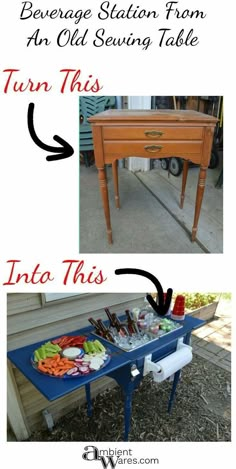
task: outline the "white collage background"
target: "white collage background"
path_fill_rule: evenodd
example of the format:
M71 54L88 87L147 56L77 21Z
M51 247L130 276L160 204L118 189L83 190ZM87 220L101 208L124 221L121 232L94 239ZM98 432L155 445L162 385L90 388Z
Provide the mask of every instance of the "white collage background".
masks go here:
M125 278L120 278L118 284L114 269L130 266L130 255L80 255L78 251L79 227L79 191L78 92L59 92L62 81L61 68L81 69L81 77L85 82L90 74L102 84L101 95L135 96L148 95L224 95L224 254L201 255L171 255L169 264L165 262L166 254L132 255L132 267L142 268L157 275L161 269L161 279L165 285L175 284L175 289L211 291L229 291L235 294L235 238L234 234L235 188L233 164L235 125L235 90L233 78L234 4L233 0L222 3L209 0L178 0L178 9L203 10L207 14L204 20L195 19L177 20L174 16L166 22L164 13L166 0L142 0L132 5L161 12L159 20L113 20L99 21L97 16L102 0L32 0L33 9L92 10L94 16L75 25L73 20L48 19L38 20L32 18L19 20L24 1L10 0L1 4L0 17L1 24L0 85L1 138L0 175L1 224L0 233L0 299L1 303L0 352L3 358L6 353L6 293L11 292L37 291L48 292L77 292L78 286L71 284L65 287L62 283L62 259L84 259L88 269L95 264L104 271L108 280L102 285L80 285L80 292L123 292L131 290ZM2 372L1 399L1 456L5 455L11 467L20 461L26 468L56 465L68 465L83 466L80 455L83 443L52 443L28 444L27 451L24 443L6 443L6 385L4 368ZM178 464L185 468L191 463L191 467L212 463L216 469L232 459L233 444L189 443L170 444L166 443L150 443L139 445L133 444L137 455L146 452L149 457L158 455L163 469ZM70 158L50 163L46 161L44 153L29 137L27 126L27 112L30 101L35 103L35 122L43 139L50 142L54 134L60 135L72 145L75 154ZM3 286L8 276L10 259L21 259L21 271L31 271L38 262L43 270L53 271L54 281L42 286L18 284L11 286ZM104 26L108 36L129 36L131 30L136 36L153 38L153 43L146 51L139 47L94 47L93 40L95 31ZM183 28L187 31L193 28L200 41L196 47L158 47L161 27L167 27L176 32ZM18 69L17 81L27 82L29 77L36 81L48 81L53 87L48 93L26 91L15 93L9 85L8 93L3 93L7 74L3 71L10 68ZM88 45L57 47L56 37L64 27L74 31L77 27L81 33L89 28ZM38 27L42 36L52 40L49 46L27 46L27 40ZM136 278L132 291L142 292L148 289L143 279ZM126 9L132 2L125 0L110 3ZM176 278L176 269L179 273L180 256L182 270ZM71 447L75 456L71 457Z

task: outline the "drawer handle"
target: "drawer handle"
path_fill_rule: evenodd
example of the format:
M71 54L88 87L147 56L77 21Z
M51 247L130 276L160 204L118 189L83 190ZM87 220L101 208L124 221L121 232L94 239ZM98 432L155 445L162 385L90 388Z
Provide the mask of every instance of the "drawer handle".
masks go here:
M144 147L145 150L149 152L154 153L162 149L163 147L160 145L148 145Z
M153 137L160 136L164 135L163 134L163 132L161 131L157 131L154 130L150 131L144 131L145 135Z

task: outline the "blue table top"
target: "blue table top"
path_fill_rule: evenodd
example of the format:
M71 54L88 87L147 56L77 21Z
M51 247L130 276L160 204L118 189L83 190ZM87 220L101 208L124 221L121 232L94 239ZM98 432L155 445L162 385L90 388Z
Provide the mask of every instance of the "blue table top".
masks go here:
M136 360L140 359L151 353L159 351L174 343L180 337L185 336L195 329L203 325L204 321L190 316L186 316L182 327L131 352L126 352L111 344L108 345L100 339L111 352L111 361L103 368L85 376L70 379L56 378L44 375L40 373L32 367L31 361L31 357L33 353L40 345L48 340L52 340L53 338L44 339L39 342L10 351L7 354L9 359L40 392L50 401L57 399L97 379L110 374L116 370L132 363ZM88 327L68 333L63 334L70 335L87 335L90 339L94 339L94 335L91 335L92 327Z

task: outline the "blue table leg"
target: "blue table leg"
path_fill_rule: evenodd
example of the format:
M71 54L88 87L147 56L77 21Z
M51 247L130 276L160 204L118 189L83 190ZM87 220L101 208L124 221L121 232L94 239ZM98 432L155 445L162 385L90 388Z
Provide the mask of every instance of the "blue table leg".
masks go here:
M108 376L113 378L119 384L123 391L124 395L124 441L128 441L130 427L132 408L132 396L133 392L139 385L142 378L142 374L141 373L134 379L131 378L131 367L129 363L128 365L109 374Z
M184 343L188 345L189 345L191 337L191 332L190 332L187 334L186 335L184 339Z
M128 441L129 432L130 428L131 415L132 411L132 390L127 390L129 391L125 392L125 404L124 406L125 422L124 441Z
M87 402L87 413L88 417L91 417L92 415L93 410L92 406L91 395L90 389L90 385L89 383L85 385L85 389Z
M168 405L168 412L170 413L171 411L175 396L175 392L176 392L177 385L179 381L181 370L178 370L175 374L171 392Z

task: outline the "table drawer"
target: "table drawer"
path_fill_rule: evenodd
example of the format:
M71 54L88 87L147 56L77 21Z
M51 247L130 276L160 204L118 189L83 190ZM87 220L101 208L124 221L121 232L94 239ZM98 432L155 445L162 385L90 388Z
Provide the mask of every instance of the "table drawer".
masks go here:
M155 158L167 156L189 156L196 154L201 154L202 150L202 141L190 141L192 142L184 141L170 141L172 142L163 141L161 142L155 141L148 143L146 141L134 142L126 141L108 142L104 141L104 149L105 159L111 155L116 156L128 157L129 156L138 156L151 158Z
M127 127L123 126L104 126L103 131L103 136L104 140L145 140L143 139L152 140L191 140L201 140L203 135L203 127L173 127L153 126L149 126L139 126L131 126Z

